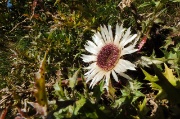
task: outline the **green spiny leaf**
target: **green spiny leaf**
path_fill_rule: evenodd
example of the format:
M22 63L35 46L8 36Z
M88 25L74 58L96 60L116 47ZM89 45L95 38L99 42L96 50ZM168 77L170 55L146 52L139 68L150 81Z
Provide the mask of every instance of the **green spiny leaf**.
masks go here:
M65 95L62 87L61 88L61 84L60 86L58 82L57 82L53 85L56 95L58 95L59 98L64 99ZM61 82L60 81L60 83L61 83Z
M161 99L166 97L167 96L165 92L162 88L161 86L156 83L159 79L158 78L155 74L155 76L149 74L149 73L142 69L143 72L145 76L145 80L151 81L150 82L150 84L152 88L153 89L158 91L158 95L157 93L156 98L157 98Z
M167 65L165 64L164 63L165 69L164 75L173 86L176 86L176 82L175 77L173 74L172 69L169 69Z
M70 88L74 88L75 84L76 86L78 74L80 69L78 69L70 79L69 77L69 86Z
M145 97L142 103L138 105L139 109L139 113L144 116L145 115L146 115L149 110L149 108L145 105L147 104L147 100L146 97Z
M180 97L179 93L180 91L180 90L176 89L168 80L157 67L157 66L153 64L153 69L154 67L155 72L159 79L156 83L160 86L161 86L162 90L166 92L167 94L167 98L171 101L175 103L175 104L180 103L180 99L179 101Z
M151 75L147 72L141 68L141 69L143 72L145 76L145 80L147 80L151 82L155 82L158 81L158 77L157 76L153 76Z
M86 99L82 97L81 98L81 99L75 102L74 115L78 115L79 110L83 107L86 102Z

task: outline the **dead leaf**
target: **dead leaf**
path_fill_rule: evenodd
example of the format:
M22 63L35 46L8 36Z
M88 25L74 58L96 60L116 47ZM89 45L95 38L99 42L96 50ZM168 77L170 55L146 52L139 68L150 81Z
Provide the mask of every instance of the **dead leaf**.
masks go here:
M43 116L47 116L47 105L43 106L37 103L31 102L26 102L29 104L33 107L34 107L38 115L39 114Z

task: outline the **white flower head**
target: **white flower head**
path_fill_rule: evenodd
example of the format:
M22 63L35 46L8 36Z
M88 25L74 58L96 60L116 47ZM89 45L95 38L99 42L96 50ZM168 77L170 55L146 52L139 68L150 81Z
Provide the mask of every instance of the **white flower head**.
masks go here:
M134 64L133 64L129 61L122 59L122 56L135 52L139 49L135 49L135 46L137 42L138 41L134 39L137 37L137 34L131 35L131 31L129 27L127 30L124 27L123 29L123 25L119 26L117 23L116 28L115 37L113 37L113 35L112 30L110 25L107 26L109 27L103 26L100 27L101 31L101 34L100 32L96 32L93 36L92 38L93 42L91 41L87 41L87 45L86 43L85 48L90 54L91 55L87 55L83 54L82 57L83 61L90 64L88 67L85 67L86 70L88 70L85 74L86 82L92 81L91 82L89 86L93 88L100 80L105 80L105 84L104 88L106 88L108 92L108 90L110 77L111 73L113 77L118 83L118 78L117 74L118 74L128 79L130 79L130 77L124 73L128 70L136 70Z

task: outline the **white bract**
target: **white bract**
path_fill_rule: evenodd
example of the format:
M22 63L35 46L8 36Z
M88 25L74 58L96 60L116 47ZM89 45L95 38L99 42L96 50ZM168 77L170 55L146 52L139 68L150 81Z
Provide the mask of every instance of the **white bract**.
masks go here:
M105 84L104 86L107 90L108 91L110 77L111 73L113 77L118 83L118 74L128 79L131 79L128 75L124 73L128 70L136 70L134 64L133 64L129 61L123 59L122 56L136 52L139 49L135 49L135 46L137 42L138 41L134 39L137 37L137 34L131 35L131 31L129 27L127 30L124 27L123 29L123 25L119 26L117 23L116 28L115 37L113 37L113 35L112 30L110 25L102 27L103 26L100 27L101 31L102 32L97 32L93 35L92 40L94 41L87 41L87 45L86 43L85 48L89 53L89 55L82 54L82 58L84 62L89 63L89 66L84 68L88 71L85 74L86 82L92 81L91 82L89 86L93 88L100 80L105 80Z

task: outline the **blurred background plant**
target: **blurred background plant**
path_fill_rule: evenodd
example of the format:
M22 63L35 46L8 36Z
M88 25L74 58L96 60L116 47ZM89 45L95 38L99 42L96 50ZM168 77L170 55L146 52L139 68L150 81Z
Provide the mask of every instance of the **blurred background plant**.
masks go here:
M180 63L180 5L179 0L121 0L80 0L32 0L2 0L0 3L0 87L0 105L1 119L28 118L58 118L104 118L128 118L145 119L149 118L158 119L164 119L169 118L174 119L180 117L179 97ZM82 62L81 58L81 54L85 52L84 45L88 39L90 40L94 32L98 30L100 25L109 24L114 27L118 23L123 23L126 28L131 27L133 33L137 33L140 37L137 48L140 50L129 57L123 57L133 61L137 66L137 71L128 71L127 74L132 77L135 81L128 81L119 76L119 83L113 82L109 93L103 91L103 81L98 83L94 89L89 89L88 84L85 83L83 67L87 65ZM40 82L46 81L43 89L43 83L39 83L33 75L41 70L40 76L45 76ZM45 93L42 94L43 100L33 92L45 90ZM48 50L45 63L42 65L44 54ZM42 66L46 69L42 71Z

